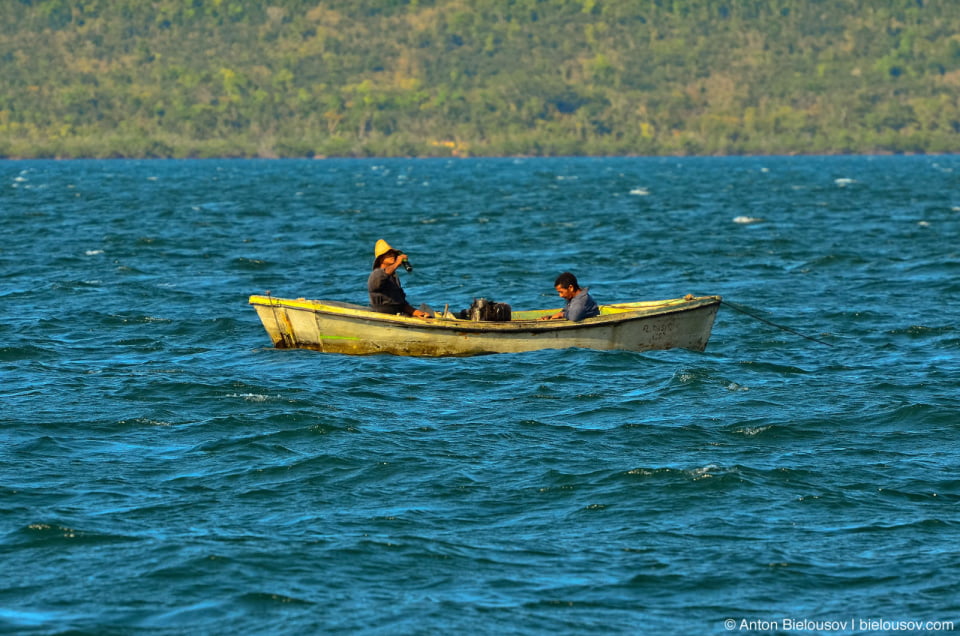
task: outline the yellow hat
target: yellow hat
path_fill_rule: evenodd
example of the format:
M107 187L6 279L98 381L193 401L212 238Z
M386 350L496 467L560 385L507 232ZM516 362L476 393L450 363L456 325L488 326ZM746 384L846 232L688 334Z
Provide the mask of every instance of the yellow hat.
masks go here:
M381 239L376 242L374 251L375 259L379 258L379 257L393 249L385 240Z

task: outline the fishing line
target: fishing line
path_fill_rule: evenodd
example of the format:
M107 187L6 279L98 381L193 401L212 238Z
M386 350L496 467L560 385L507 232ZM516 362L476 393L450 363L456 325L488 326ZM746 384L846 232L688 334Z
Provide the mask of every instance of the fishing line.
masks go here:
M721 303L737 311L753 318L757 320L782 330L792 333L801 337L824 345L833 347L833 344L801 333L790 328L773 322L759 316L751 312L736 304L726 300L721 300Z

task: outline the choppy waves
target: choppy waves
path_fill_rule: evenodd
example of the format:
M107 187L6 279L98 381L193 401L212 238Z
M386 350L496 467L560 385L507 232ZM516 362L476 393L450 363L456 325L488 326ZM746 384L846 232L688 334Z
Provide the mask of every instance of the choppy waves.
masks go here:
M958 538L958 335L955 316L958 225L954 158L840 158L242 162L11 162L0 174L0 269L8 311L0 326L3 409L0 548L5 575L0 628L12 632L132 633L317 632L367 633L718 632L725 618L912 616L944 620L959 609L944 576L958 561L948 547ZM557 272L572 269L601 301L717 293L824 345L723 308L707 352L622 353L572 350L464 359L357 358L272 349L245 298L260 292L361 302L373 242L382 236L416 256L417 270L403 281L413 301L457 307L482 294L524 308L560 305L550 285Z

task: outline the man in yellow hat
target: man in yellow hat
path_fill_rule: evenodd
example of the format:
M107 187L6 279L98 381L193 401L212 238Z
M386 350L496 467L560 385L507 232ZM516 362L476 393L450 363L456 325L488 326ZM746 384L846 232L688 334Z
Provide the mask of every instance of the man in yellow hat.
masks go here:
M429 318L430 314L412 307L406 300L406 295L400 283L396 270L407 261L407 256L400 251L393 248L384 240L380 239L375 244L373 269L368 279L368 289L371 308L376 312L391 314L402 314L422 318Z

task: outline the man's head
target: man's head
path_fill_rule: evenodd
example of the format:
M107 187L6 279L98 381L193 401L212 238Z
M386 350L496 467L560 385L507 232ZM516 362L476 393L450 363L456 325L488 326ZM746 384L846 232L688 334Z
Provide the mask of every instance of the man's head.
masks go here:
M578 282L575 276L569 272L564 272L557 277L554 285L560 297L568 300L574 297L580 290Z
M386 266L387 267L391 266L396 259L401 255L401 252L397 250L391 250L377 257L374 263L374 269Z
M376 242L374 251L375 255L375 260L373 265L373 269L379 268L387 259L395 258L401 254L401 251L392 248L385 240L381 239Z

